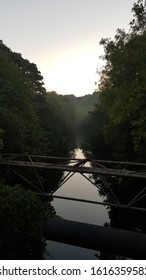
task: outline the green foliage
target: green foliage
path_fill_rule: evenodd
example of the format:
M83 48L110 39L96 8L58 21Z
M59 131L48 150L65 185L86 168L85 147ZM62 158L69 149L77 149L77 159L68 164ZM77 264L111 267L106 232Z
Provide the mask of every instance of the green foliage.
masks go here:
M47 93L43 85L43 78L38 70L36 65L22 58L21 54L12 52L11 50L0 41L0 118L0 128L4 131L0 136L0 148L3 148L3 152L10 153L22 153L26 152L30 154L58 154L67 149L69 142L72 142L73 129L72 122L71 107L67 109L64 102L58 96L55 92Z
M59 95L54 92L48 92L48 94L43 86L43 78L38 70L36 65L23 58L20 53L13 52L0 41L0 127L3 133L0 133L0 149L6 153L18 153L41 154L47 154L60 155L74 147L77 138L79 138L81 124L88 110L90 110L98 99L97 93L93 93L93 95L88 95L84 97L78 98L72 95L65 96Z
M58 95L54 92L51 92L47 94L47 101L48 111L48 115L50 115L50 120L48 123L50 130L51 132L52 130L52 147L54 147L54 150L57 154L60 148L61 155L65 150L65 147L70 146L71 138L72 137L70 137L72 133L71 128L68 122L70 119L70 114L64 110L64 105L61 101Z
M68 150L73 149L75 145L78 145L81 141L81 129L82 123L89 110L94 109L94 103L98 101L98 93L96 92L91 95L87 95L82 97L76 97L73 95L60 95L55 92L48 92L45 97L41 96L37 96L37 106L39 114L41 117L41 125L48 133L48 141L51 152L59 154L59 150L60 148L61 154L65 152L64 148L68 146Z
M80 145L83 139L82 130L82 126L83 122L87 115L89 111L93 109L96 102L97 104L99 96L98 92L95 92L91 95L86 95L82 97L76 97L73 95L66 95L64 96L60 95L56 95L58 101L60 105L62 113L65 119L67 129L68 133L66 137L69 139L68 141L75 145Z
M39 124L38 115L37 117L34 101L34 93L32 86L30 86L30 77L28 79L28 69L27 74L22 70L23 68L20 69L14 60L13 54L1 41L0 46L0 126L3 130L2 139L4 152L17 153L27 152L32 153L40 153L44 151L45 141L45 133L41 128ZM31 84L33 84L32 80Z
M134 17L130 24L132 31L138 33L143 33L146 29L146 2L143 0L138 0L137 3L134 3L132 10L134 14Z
M49 154L57 155L61 154L62 155L67 151L70 146L72 132L70 124L71 118L70 119L70 114L64 109L64 105L62 101L61 100L60 95L58 95L54 92L49 92L45 95L47 96L38 95L35 100L36 102L37 111L39 118L41 127L46 131L46 135L47 141L46 139Z
M96 104L94 108L94 110L90 111L88 115L84 118L84 120L82 124L82 132L84 136L83 138L83 142L82 144L84 149L88 150L92 150L92 151L97 158L103 159L111 157L110 146L111 145L107 144L103 135L103 128L106 123L107 120L106 115L102 109L100 105L101 104Z
M0 259L42 259L45 252L45 241L43 237L42 228L43 222L50 218L55 214L49 212L48 208L33 192L24 190L22 187L18 186L12 187L0 184L0 221L1 225L0 238Z
M117 30L114 40L108 39L103 39L99 42L104 48L104 54L103 58L106 62L105 66L100 73L100 106L106 117L106 121L100 130L106 144L112 148L112 153L115 159L146 161L145 151L146 144L146 118L145 114L146 94L146 5L145 1L138 0L137 4L135 3L132 10L134 13L134 18L130 24L130 29L128 33L120 29ZM100 123L97 117L92 117L92 122ZM95 135L95 132L93 132L92 137L93 139ZM97 142L97 137L95 137L95 138ZM98 127L96 131L97 134Z
M23 73L24 75L25 73L25 79L26 77L28 87L32 89L36 96L37 95L44 95L46 94L46 90L43 85L44 85L43 81L43 77L40 72L41 71L38 71L36 64L32 63L31 63L26 59L22 58L21 54L19 53L14 53L16 52L12 53L12 59L14 62Z

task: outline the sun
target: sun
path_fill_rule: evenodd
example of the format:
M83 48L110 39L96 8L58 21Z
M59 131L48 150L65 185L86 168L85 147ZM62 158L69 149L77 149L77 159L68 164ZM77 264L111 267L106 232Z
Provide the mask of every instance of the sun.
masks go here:
M92 94L95 89L95 83L97 79L96 69L97 67L97 62L96 60L97 56L97 52L89 51L83 52L73 52L69 54L64 54L56 59L52 60L51 62L45 63L43 71L44 80L47 91L51 91L53 90L60 94L73 94L76 96L82 96L88 94Z

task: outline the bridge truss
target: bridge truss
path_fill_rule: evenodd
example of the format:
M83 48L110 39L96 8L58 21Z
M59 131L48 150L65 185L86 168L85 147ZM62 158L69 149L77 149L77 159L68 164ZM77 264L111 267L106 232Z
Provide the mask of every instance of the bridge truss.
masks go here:
M142 163L126 162L112 161L100 160L96 160L90 157L83 159L60 157L38 156L23 154L19 155L1 154L0 157L0 166L5 167L10 170L34 188L38 195L55 198L90 203L95 204L99 204L112 207L117 207L121 208L137 210L142 211L146 211L146 207L142 207L136 206L137 202L144 199L146 196L146 164ZM108 200L103 202L86 200L63 196L59 196L54 193L71 178L75 173L79 173L87 180L97 188ZM121 202L116 193L111 186L111 184L106 181L107 178L111 180L116 180L118 188L119 181L121 185L123 180L129 178L133 179L142 184L138 190L133 196L130 200L125 203ZM53 190L48 193L47 194L45 190L40 178L39 173L40 168L42 170L55 170L62 171L64 174L58 185ZM29 180L19 172L18 173L17 167L22 167L25 169L32 169L37 179L39 184L36 186ZM103 181L105 182L107 188L103 188Z

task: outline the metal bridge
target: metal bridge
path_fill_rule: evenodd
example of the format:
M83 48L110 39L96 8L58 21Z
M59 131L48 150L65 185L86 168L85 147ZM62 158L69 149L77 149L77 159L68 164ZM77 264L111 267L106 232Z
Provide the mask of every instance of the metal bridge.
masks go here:
M4 166L9 169L20 177L26 182L33 186L37 190L39 195L46 196L51 196L55 198L78 201L83 202L95 204L100 204L110 206L146 211L146 208L136 207L134 203L140 200L146 196L146 163L126 162L115 161L101 160L93 159L92 157L88 157L83 159L64 157L42 156L23 154L0 154L0 166ZM114 178L118 179L125 178L142 179L142 182L144 182L144 186L140 188L138 192L129 202L125 204L121 203L112 189L109 184L106 185L108 191L103 194L110 199L110 203L106 202L90 201L91 200L80 199L69 197L65 197L56 195L55 192L76 173L79 173L99 190L101 189L100 180L107 177L112 179ZM40 179L38 170L45 170L52 171L50 170L62 171L64 175L58 184L53 190L48 193L45 192L43 185ZM28 168L33 170L37 179L39 183L39 188L29 181L17 170L17 167ZM97 180L94 179L96 175ZM88 174L93 175L89 176Z
M146 179L146 163L122 162L118 161L98 160L93 159L90 157L83 159L59 157L43 156L26 155L28 156L20 155L14 155L4 154L0 158L0 165L28 167L36 169L41 169L56 170L65 171L83 174L89 174L106 175L120 177L124 177L141 178ZM88 163L91 165L86 166L86 163ZM42 163L42 159L44 160ZM22 159L25 158L25 160ZM133 171L132 169L133 166Z
M22 154L20 155L0 154L0 166L9 169L26 182L36 189L38 195L39 195L69 200L109 206L142 211L146 211L146 208L142 207L136 207L134 203L146 197L146 163L122 162L116 161L96 160L90 157L83 159L60 157L38 156ZM96 250L102 250L120 255L142 259L146 259L146 234L142 233L98 226L60 219L46 222L43 228L44 235L47 239ZM138 180L142 180L143 185L128 203L124 204L120 202L116 195L109 184L107 184L107 192L103 194L110 199L111 203L105 202L93 201L69 197L57 196L55 193L60 187L72 177L76 172L83 176L99 190L101 190L101 186L99 181L106 177L121 180L121 178L132 178ZM47 170L49 171L54 170L63 171L63 176L56 188L48 193L45 192L44 188L39 175L39 170ZM36 186L19 172L27 168L32 169L38 181L39 188ZM97 179L95 181L94 175Z

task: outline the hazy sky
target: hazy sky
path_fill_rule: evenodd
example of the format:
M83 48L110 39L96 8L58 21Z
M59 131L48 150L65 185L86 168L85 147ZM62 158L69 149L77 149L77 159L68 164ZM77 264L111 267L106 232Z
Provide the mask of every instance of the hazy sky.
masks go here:
M13 51L21 53L23 57L36 64L44 78L45 86L48 91L53 90L61 94L73 94L77 96L88 94L92 94L95 88L95 83L98 78L96 71L103 63L98 57L104 52L99 44L100 39L106 37L113 38L117 28L129 29L128 25L132 18L131 10L134 2L138 0L23 0L0 0L0 39Z

